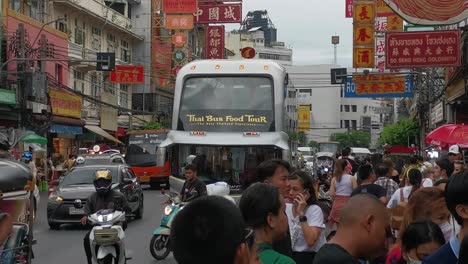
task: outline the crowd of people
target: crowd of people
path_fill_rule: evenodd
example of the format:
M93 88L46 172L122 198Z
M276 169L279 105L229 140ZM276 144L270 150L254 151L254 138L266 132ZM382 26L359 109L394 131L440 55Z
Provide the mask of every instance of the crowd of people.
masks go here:
M352 264L385 264L444 263L451 264L468 263L468 223L468 171L464 170L459 146L452 146L448 157L437 160L434 165L414 156L402 172L395 171L391 160L384 160L374 165L369 162L357 163L345 154L335 161L329 193L333 199L332 212L327 216L317 202L316 186L312 177L303 171L293 169L288 162L280 160L267 160L257 167L257 182L251 185L243 192L238 206L222 197L200 195L186 206L175 218L171 235L174 255L177 262L182 264L201 263L257 263L272 264L277 263ZM196 174L196 168L192 166L190 170Z

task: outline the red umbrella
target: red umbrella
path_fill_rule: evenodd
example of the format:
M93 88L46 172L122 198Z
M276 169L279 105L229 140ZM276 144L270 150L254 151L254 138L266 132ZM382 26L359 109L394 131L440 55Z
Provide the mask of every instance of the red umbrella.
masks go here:
M448 146L457 144L461 146L465 146L468 145L468 125L460 124L446 124L448 125L443 125L437 128L428 134L425 139L426 144L434 145L439 146L443 148Z

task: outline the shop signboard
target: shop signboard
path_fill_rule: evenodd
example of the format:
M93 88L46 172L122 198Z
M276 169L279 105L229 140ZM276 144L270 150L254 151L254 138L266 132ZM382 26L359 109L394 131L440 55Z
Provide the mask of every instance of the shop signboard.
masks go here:
M171 61L172 47L171 42L157 41L153 40L152 49L152 80L157 88L171 88Z
M118 109L116 108L103 105L101 105L100 118L100 127L105 130L113 131L117 131L118 127L118 122L117 124L118 116ZM118 105L118 100L117 96L114 95L109 93L103 93L105 92L101 93L101 100L105 103L116 106Z
M243 58L247 59L251 59L255 57L256 55L256 50L254 48L250 47L245 47L241 50L241 54Z
M60 91L55 89L49 88L49 95L51 108L53 115L69 117L76 118L81 118L82 106L82 100L80 96L74 95L64 91Z
M206 29L206 34L205 42L206 48L205 50L207 59L224 59L225 39L225 30L224 26L207 26Z
M385 0L377 0L376 3L376 16L379 17L387 17L391 15L395 14L391 8L383 1Z
M356 68L373 68L375 64L374 47L355 47L353 50L353 67Z
M387 21L387 31L402 31L403 29L403 19L399 16L395 14L391 15L386 17Z
M183 32L176 32L172 37L172 44L176 47L182 47L186 44L187 40L187 35Z
M446 31L407 32L388 32L386 35L386 67L395 69L404 68L455 67L459 66L461 62L460 47L460 31L456 30L448 30Z
M353 1L353 68L373 68L375 64L375 40L374 36L376 24L375 21L375 1Z
M187 13L192 14L190 13L195 13L197 8L197 0L163 0L163 12L166 13Z
M167 14L165 17L165 27L166 29L177 30L190 30L194 28L194 18L192 14L188 15L171 15Z
M16 92L11 90L1 89L0 90L0 104L12 105L16 105L17 102L16 97Z
M144 66L140 66L120 65L116 65L116 66L115 70L110 73L110 81L113 83L122 83L133 84L144 83Z
M242 23L242 4L217 4L203 5L199 5L198 9L196 13L196 22L200 24L219 23Z
M372 1L367 3L368 2L359 2L355 1L354 3L354 7L353 12L354 23L362 24L363 23L374 24L375 20L375 5Z
M180 63L184 61L186 59L186 55L184 51L179 49L178 49L173 52L173 58L176 63Z
M298 131L305 132L309 131L310 129L311 108L311 106L309 105L299 105L298 108Z
M439 103L435 105L432 109L431 114L431 122L434 126L435 125L443 121L444 119L444 106L443 102L439 102Z
M382 75L375 75L347 77L345 88L344 96L348 98L410 98L414 96L414 83L411 76L402 77L388 74Z
M362 46L362 45L366 46L370 45L374 45L374 26L370 24L366 25L358 25L354 26L354 45L357 45Z

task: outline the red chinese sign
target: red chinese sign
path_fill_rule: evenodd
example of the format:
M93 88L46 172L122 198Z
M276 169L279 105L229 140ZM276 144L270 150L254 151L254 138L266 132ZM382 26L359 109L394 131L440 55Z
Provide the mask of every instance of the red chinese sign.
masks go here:
M113 83L129 83L133 84L138 83L144 83L144 67L142 66L134 66L120 65L116 65L116 66L115 70L110 73L110 81Z
M250 59L254 58L256 54L256 50L254 48L250 47L246 47L241 50L241 56L246 59Z
M377 0L376 3L376 16L379 17L386 17L395 14L391 8L383 1L385 0Z
M172 43L177 47L182 47L186 44L187 40L187 37L185 33L181 32L176 32L178 33L173 34L172 39Z
M195 13L197 8L197 1L195 0L163 0L163 12L166 13Z
M165 28L167 29L180 30L189 30L193 29L194 25L194 19L193 15L166 15L165 20Z
M172 46L169 41L165 42L153 41L152 46L152 73L153 81L158 88L171 88L171 80Z
M459 66L461 62L460 47L460 32L457 30L451 30L447 31L395 32L386 33L386 68L407 68L430 67L454 67Z
M353 0L346 0L345 15L346 18L352 18L353 16Z
M205 37L206 44L206 51L205 49L207 59L224 59L225 37L225 30L224 26L207 26L206 29L206 39Z
M242 22L242 4L214 4L212 5L200 5L196 14L196 22L200 24L219 23L238 23Z

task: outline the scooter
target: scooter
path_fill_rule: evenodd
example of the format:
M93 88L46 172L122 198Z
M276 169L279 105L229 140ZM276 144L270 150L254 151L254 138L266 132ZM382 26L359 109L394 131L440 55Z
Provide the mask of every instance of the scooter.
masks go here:
M125 212L112 209L103 209L89 216L88 219L89 223L93 226L89 237L92 250L92 263L97 264L125 264L129 258L126 258L125 245L125 238L124 227L119 224L126 224L126 219ZM74 206L77 208L84 207L81 203L75 202Z
M152 238L150 244L150 252L153 257L158 260L164 260L168 256L171 251L170 244L170 234L172 222L174 218L177 214L182 209L184 205L177 194L170 192L169 194L162 190L162 194L168 197L169 204L164 208L164 212L162 217L160 226L154 230Z

